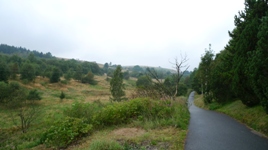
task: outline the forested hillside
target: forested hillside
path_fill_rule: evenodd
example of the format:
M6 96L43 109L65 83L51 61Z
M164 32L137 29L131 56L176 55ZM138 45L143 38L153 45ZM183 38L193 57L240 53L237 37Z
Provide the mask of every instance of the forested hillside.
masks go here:
M185 96L187 94L190 81L189 75L183 76L183 74L173 74L169 71L161 68L143 68L137 65L130 68L124 68L119 65L114 65L106 63L101 65L94 62L82 61L71 59L62 59L54 57L49 53L44 55L40 52L27 50L28 49L5 45L0 45L0 120L0 150L13 149L109 149L143 149L148 146L151 149L183 149L186 135L189 118L189 113ZM127 132L128 137L124 137ZM119 131L125 133L116 133Z
M42 58L51 58L53 57L51 53L50 52L43 54L45 53L39 52L35 50L32 51L25 48L19 47L10 46L5 44L0 44L0 53L7 54L13 55L11 54L16 54L20 56L26 57L31 53L32 53L36 56Z
M267 114L268 112L268 45L268 5L266 0L245 0L245 9L236 15L234 21L235 27L233 31L229 32L230 40L222 51L215 55L212 50L211 45L209 47L201 58L201 61L198 68L195 69L191 77L193 81L193 89L199 93L204 93L204 99L207 104L215 101L221 104L239 99L243 102L244 105L251 107L258 105L262 105Z
M90 74L103 74L103 70L101 69L97 63L84 61L84 62L79 61L72 59L66 60L57 58L52 56L49 52L45 54L41 53L43 52L31 51L24 48L5 45L0 45L1 59L0 62L1 64L0 69L1 73L1 77L0 81L7 81L9 77L14 78L16 77L16 74L20 74L20 79L27 81L34 81L35 77L38 76L47 77L51 79L51 82L58 82L60 77L64 74L65 79L69 80L71 77L79 81L85 81L87 76Z

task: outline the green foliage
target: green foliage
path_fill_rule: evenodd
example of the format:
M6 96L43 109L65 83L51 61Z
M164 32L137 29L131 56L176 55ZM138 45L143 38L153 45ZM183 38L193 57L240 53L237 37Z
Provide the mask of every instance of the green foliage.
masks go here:
M196 92L199 94L203 93L202 92L201 86L200 79L198 75L198 70L196 67L190 76L191 84L191 88Z
M69 69L65 75L64 73L64 78L69 81L73 76L74 73L73 69Z
M64 115L75 118L80 118L80 119L84 118L85 122L89 124L92 124L93 122L93 117L103 106L104 105L100 102L86 103L76 102L72 104L71 107L66 108L64 111Z
M92 142L89 147L89 150L124 150L124 147L119 144L118 142L111 140L96 140L92 141Z
M36 62L37 61L35 55L31 52L28 56L28 60L32 63Z
M268 9L266 1L256 1L246 0L245 3L245 10L240 13L235 18L235 23L236 27L234 31L230 34L231 38L229 48L228 50L232 53L233 57L233 64L232 69L234 74L232 88L238 98L246 105L251 107L259 104L260 100L254 91L254 89L252 86L251 69L255 68L254 62L250 61L254 56L251 55L255 53L257 48L257 44L260 39L258 37L259 28L261 23L262 18L266 17L265 15ZM262 62L265 60L260 58Z
M82 69L81 65L80 65L76 66L76 67L73 77L75 80L81 81L83 75L82 70Z
M125 94L124 89L125 88L123 82L123 75L122 71L121 66L117 66L117 67L113 75L113 77L110 81L110 89L112 96L111 100L116 101L120 101L126 99L125 97L124 99Z
M136 99L132 100L119 103L114 103L113 105L109 105L105 107L97 113L94 117L94 119L96 126L101 127L121 124L128 123L134 120L138 120L144 122L149 120L154 121L159 121L161 126L176 126L181 128L186 129L188 125L189 113L187 107L175 102L172 105L170 101L160 101L145 99Z
M97 85L97 81L95 80L94 79L94 74L92 72L88 72L88 74L83 77L81 81L83 83L87 83L93 85Z
M207 50L206 48L205 54L201 57L201 61L199 65L198 76L199 76L199 80L202 86L202 90L204 94L204 96L205 100L207 95L208 97L206 101L209 103L211 102L211 97L210 93L211 89L210 84L211 86L211 70L212 72L211 65L213 61L214 57L214 56L213 52L211 48L211 44L209 44L209 49Z
M221 51L216 57L214 61L211 66L212 67L210 83L211 91L213 98L216 102L221 103L225 103L234 100L235 96L234 92L232 91L232 87L230 83L232 83L233 77L233 73L231 69L232 65L232 60L228 51Z
M27 98L29 100L41 100L42 99L39 92L35 89L34 90L30 90L28 95Z
M97 63L93 62L89 65L91 66L90 70L91 68L92 73L96 74L101 75L103 74L103 70L101 69Z
M152 80L149 76L143 75L141 76L140 76L136 82L136 87L141 88L148 88L148 87L152 86Z
M168 95L172 96L174 92L175 94L176 90L176 75L172 75L174 76L167 77L164 82L163 85L164 87L165 85L164 89L166 89L165 93ZM178 83L177 91L177 95L175 96L182 96L187 94L187 91L188 89L186 85L182 83Z
M62 91L61 90L60 98L62 101L65 97L65 93Z
M33 64L32 64L28 62L24 63L21 69L21 76L20 76L23 81L24 79L29 81L33 81L34 80L36 76L35 75L35 70Z
M222 105L216 102L213 102L209 104L209 110L216 110L222 107Z
M103 67L103 69L104 73L108 73L109 64L107 63L105 63Z
M24 80L33 81L35 78L35 76L41 76L51 78L52 83L59 82L58 73L53 71L53 68L58 68L60 71L60 77L63 73L66 80L73 78L81 82L83 75L89 72L93 72L91 73L96 74L102 75L103 71L96 62L92 62L75 60L73 59L67 60L55 58L49 52L45 54L35 51L31 51L24 48L5 45L6 44L0 44L0 51L8 55L3 56L0 60L8 66L11 72L11 79L15 79L17 74L21 73L21 79ZM0 71L3 66L5 65L0 65ZM0 74L0 76L6 74Z
M135 65L132 69L132 71L141 72L143 72L143 70L139 65Z
M70 144L73 142L77 141L80 138L88 134L92 131L92 125L86 124L83 119L67 117L57 122L53 125L43 134L41 139L40 140L40 141L48 146L50 146L58 148L65 148Z
M103 126L107 126L125 123L128 123L131 119L136 118L144 113L148 107L147 105L149 105L149 100L147 99L141 99L139 100L135 100L127 101L119 103L115 103L111 105L109 105L105 107L98 113L94 117L94 121L95 121L97 125Z
M0 61L0 81L8 82L8 79L10 75L10 72L8 67L6 63L2 61Z
M19 74L19 66L17 62L16 63L12 63L8 66L10 66L10 71L11 79L16 79L17 74Z
M268 112L268 78L267 80L268 72L268 65L267 67L268 61L268 52L267 54L268 44L267 40L268 38L268 32L267 34L268 28L268 12L266 12L266 16L262 18L261 23L259 27L259 31L257 35L258 39L256 50L250 53L250 64L248 73L250 74L251 84L252 87L254 92L259 99L260 99L261 103L265 110L267 114Z
M24 97L25 92L24 88L22 88L18 82L13 81L13 82L8 83L2 82L0 82L0 102L4 102L6 104L14 106L15 104L19 104L21 99L26 99L26 97Z
M129 71L124 71L126 72L123 72L124 79L129 80L130 76L130 75Z
M50 82L52 83L56 83L60 81L61 72L59 68L53 68L53 70L50 78Z
M180 84L179 83L178 88L177 96L186 96L188 88L187 87L185 84Z
M267 52L268 44L267 40L268 36L267 32L268 28L268 6L266 1L259 1L245 0L245 10L239 12L239 14L235 16L234 22L236 27L232 32L228 32L231 38L225 48L216 57L213 61L213 54L207 50L205 55L201 57L201 62L197 71L197 80L193 80L196 86L198 82L201 83L201 87L204 92L204 99L206 103L209 103L215 101L221 104L227 103L235 99L239 99L247 106L252 107L260 104L260 102L268 114L268 88L267 90L268 82L267 78L268 74L268 68L266 64L268 63L267 56L268 58ZM195 90L199 88L194 87Z
M213 96L211 92L207 93L205 93L204 96L204 100L205 104L209 104L213 102Z
M6 83L2 81L0 83L0 103L3 103L6 99L6 98L10 96L10 93L8 92L10 92L8 83Z
M6 107L10 112L8 117L12 118L12 121L15 126L20 128L23 133L26 133L28 129L31 125L34 120L38 117L39 113L38 108L37 110L38 105L36 105L35 101L37 97L34 96L36 96L36 92L29 92L32 93L27 96L26 90L17 82L11 82L7 85L6 86L5 84L6 88L5 92L8 92L8 96L6 93L3 97L3 100ZM27 97L29 97L28 101Z

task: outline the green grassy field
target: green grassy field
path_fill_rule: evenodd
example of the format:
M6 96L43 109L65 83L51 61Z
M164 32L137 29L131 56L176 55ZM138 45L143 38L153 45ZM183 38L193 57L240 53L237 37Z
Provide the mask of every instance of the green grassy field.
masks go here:
M109 90L109 84L104 76L95 76L95 78L98 82L98 85L94 85L82 84L72 80L66 83L63 82L51 84L47 78L37 77L34 83L24 84L20 84L28 89L37 89L41 94L42 100L38 102L38 117L32 124L26 133L22 133L19 126L19 121L17 117L14 121L10 115L12 111L0 105L0 150L15 149L54 149L53 146L47 146L40 141L41 138L45 132L55 124L55 122L63 120L66 116L65 111L70 108L76 103L88 104L101 103L106 107L100 108L100 112L107 108L106 105L110 107L114 106L114 108L121 105L117 103L110 103L109 98L111 96ZM134 149L135 147L138 149L147 149L152 148L177 150L184 149L184 143L186 136L189 117L189 113L185 103L186 98L178 98L174 101L167 105L168 109L170 105L174 106L167 110L163 107L164 103L157 100L149 100L150 104L154 103L156 107L152 113L156 111L159 116L168 114L169 117L157 117L153 119L147 118L141 115L130 118L130 121L122 123L103 126L100 128L95 128L88 134L72 142L66 149L93 149L113 149L112 146L116 149ZM126 96L130 97L135 88L135 79L133 79L124 81L126 88ZM59 97L62 91L66 94L66 98L61 101ZM133 107L126 102L126 106L130 106ZM13 124L17 121L17 125ZM158 110L158 104L160 109Z

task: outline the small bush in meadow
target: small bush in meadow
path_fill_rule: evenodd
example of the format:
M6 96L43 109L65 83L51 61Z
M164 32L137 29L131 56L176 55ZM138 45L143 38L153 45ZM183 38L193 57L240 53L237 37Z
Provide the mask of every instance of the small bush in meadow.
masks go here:
M90 145L89 150L124 150L124 147L119 144L118 142L110 140L106 141L108 140L97 140L93 141Z
M35 89L34 90L30 90L28 95L27 98L29 100L41 100L42 99L39 92Z
M92 125L93 119L94 114L104 106L100 101L97 101L93 103L87 103L75 102L69 107L64 110L64 115L71 117L77 118L81 118L85 119L85 122Z
M110 105L108 105L99 111L94 117L95 124L99 126L106 126L120 124L124 123L128 123L130 120L135 119L142 115L147 111L149 104L149 99L136 99L134 100L126 101L118 103L114 103Z
M66 147L73 142L92 131L92 125L86 124L83 119L67 117L62 120L57 122L52 126L42 135L41 142L50 147L50 146L58 148L64 148Z

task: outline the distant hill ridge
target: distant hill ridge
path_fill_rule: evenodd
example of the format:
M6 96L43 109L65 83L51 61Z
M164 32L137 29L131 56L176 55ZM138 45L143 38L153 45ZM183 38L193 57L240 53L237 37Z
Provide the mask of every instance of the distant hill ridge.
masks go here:
M0 53L7 54L11 55L16 54L23 57L27 57L30 53L33 53L35 56L43 58L53 58L52 54L49 52L45 53L39 52L35 50L32 50L32 51L28 49L20 47L10 46L6 44L0 44Z
M0 44L0 53L6 54L8 55L12 55L16 54L17 55L25 58L28 57L29 54L32 53L37 57L44 58L54 58L66 60L70 60L74 58L67 58L57 57L53 56L50 52L45 53L37 51L38 50L30 50L22 47L18 47L12 46L5 44ZM142 66L137 65L131 66L121 66L125 69L133 70L131 69L135 67L136 66L138 66L144 70L146 70L146 68L154 68L156 70L163 71L167 72L168 71L171 73L175 73L177 72L173 69L162 68L162 67ZM101 66L103 66L103 64L100 64L94 61L87 61L75 59L76 61L83 62L89 62L96 63ZM185 74L189 74L188 70Z

